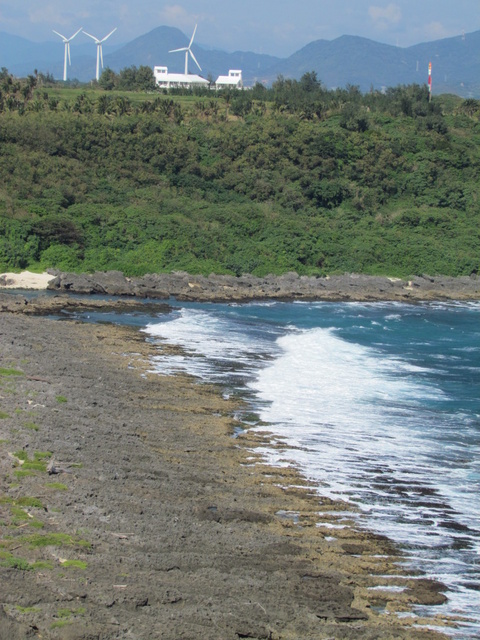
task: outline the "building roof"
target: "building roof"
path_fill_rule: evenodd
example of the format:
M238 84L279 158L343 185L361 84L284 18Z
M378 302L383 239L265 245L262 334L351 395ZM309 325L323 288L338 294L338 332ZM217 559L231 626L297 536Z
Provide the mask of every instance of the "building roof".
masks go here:
M171 85L177 86L181 85L185 86L194 85L208 86L209 82L200 76L195 74L169 73L167 67L157 66L154 69L154 74L157 84L166 85L170 86Z
M175 83L201 84L209 84L208 80L205 79L198 75L194 74L189 74L187 75L179 73L168 73L157 76L160 81L167 81Z
M216 84L231 84L233 85L238 83L240 79L227 76L219 76L216 81Z
M224 75L219 76L216 81L216 85L220 85L236 87L243 85L242 74L242 70L229 70L228 76Z

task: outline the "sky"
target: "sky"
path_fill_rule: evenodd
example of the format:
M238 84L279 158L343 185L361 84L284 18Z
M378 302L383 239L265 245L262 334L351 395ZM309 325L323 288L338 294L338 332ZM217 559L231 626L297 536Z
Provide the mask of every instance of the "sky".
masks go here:
M229 51L251 51L283 57L287 57L312 41L322 39L332 40L343 35L356 35L396 46L405 47L422 42L460 35L480 29L480 0L248 0L173 0L165 2L161 0L0 0L0 31L20 36L39 42L55 39L52 28L69 38L80 27L100 38L108 34L114 27L118 28L111 40L111 44L126 43L156 27L165 25L179 28L189 37L198 22L196 42L202 46ZM88 38L82 34L78 38Z

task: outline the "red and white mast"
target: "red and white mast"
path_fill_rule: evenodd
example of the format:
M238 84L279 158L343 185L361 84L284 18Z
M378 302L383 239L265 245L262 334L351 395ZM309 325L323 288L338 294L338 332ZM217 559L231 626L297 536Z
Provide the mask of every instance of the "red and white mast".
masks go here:
M428 85L429 97L429 101L431 101L432 91L432 64L430 61L428 71Z

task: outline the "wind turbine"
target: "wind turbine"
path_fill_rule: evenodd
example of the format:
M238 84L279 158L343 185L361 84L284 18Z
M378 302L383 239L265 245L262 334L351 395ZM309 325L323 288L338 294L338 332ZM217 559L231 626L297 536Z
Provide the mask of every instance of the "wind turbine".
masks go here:
M62 39L65 45L64 64L64 73L63 80L66 81L67 79L67 58L68 60L68 64L72 65L71 64L70 47L70 43L82 29L81 27L77 32L69 38L67 38L58 32L54 30L52 31Z
M174 50L169 51L168 53L185 51L185 75L188 75L188 57L190 53L190 55L200 70L202 70L191 49L192 44L196 33L197 25L196 25L188 47L185 47Z
M116 30L118 28L114 28L109 34L102 39L99 39L92 35L84 31L82 32L91 38L96 42L97 48L96 78L97 82L98 82L100 75L100 63L103 70L104 63L103 65L103 51L102 46L103 42L107 40Z

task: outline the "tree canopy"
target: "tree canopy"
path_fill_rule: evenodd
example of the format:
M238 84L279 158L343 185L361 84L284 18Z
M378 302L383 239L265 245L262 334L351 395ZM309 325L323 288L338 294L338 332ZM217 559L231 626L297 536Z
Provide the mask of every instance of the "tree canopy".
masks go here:
M480 102L441 96L429 101L428 88L415 85L362 94L355 86L328 91L313 72L298 81L279 78L270 89L257 85L250 91L196 92L174 91L168 96L149 86L150 75L143 67L115 74L106 69L98 82L103 89L53 89L36 74L22 81L1 70L0 79L0 270L48 267L80 271L118 269L129 275L175 270L260 275L290 271L306 274L357 272L406 276L423 273L453 275L478 273L480 263L480 218L478 195L480 164ZM151 91L140 94L126 90Z

